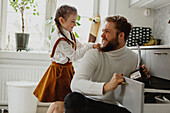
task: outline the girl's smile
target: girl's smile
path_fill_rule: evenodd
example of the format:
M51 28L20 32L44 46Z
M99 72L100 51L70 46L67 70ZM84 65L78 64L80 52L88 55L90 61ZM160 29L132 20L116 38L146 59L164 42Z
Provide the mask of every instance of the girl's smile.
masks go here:
M73 30L74 26L76 26L77 15L78 17L77 13L73 13L72 15L71 13L67 19L65 19L61 17L61 21L60 22L62 27L67 30L71 32Z

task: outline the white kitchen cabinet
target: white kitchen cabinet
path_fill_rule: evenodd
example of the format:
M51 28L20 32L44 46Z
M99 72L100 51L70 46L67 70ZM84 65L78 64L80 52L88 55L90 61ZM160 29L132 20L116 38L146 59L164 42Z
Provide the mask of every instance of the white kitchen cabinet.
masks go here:
M135 80L130 79L125 77L125 81L129 84L124 84L117 86L119 87L115 89L114 94L115 99L124 106L130 111L133 113L143 113L144 97L144 84Z
M160 46L141 46L141 54L143 65L144 63L149 70L150 70L150 74L157 77L165 79L170 80L170 46L162 45ZM144 113L169 113L170 109L170 103L160 103L156 102L158 103L144 103L143 112ZM144 91L145 93L149 93L154 94L154 93L159 94L166 94L170 95L170 90L157 89L153 89L145 88ZM137 48L135 47L131 47L132 50L137 53Z
M144 104L144 112L142 113L169 113L170 111L170 104Z
M170 102L169 104L165 103L144 103L144 108L143 113L169 113L170 109ZM151 89L145 89L145 92L156 93L170 94L170 90L165 90Z
M150 73L150 74L155 76L158 77L163 78L169 80L170 80L170 49L154 49L150 50L145 50L146 52L146 57L145 61L147 64L148 69L149 67Z
M129 5L131 7L142 7L154 9L157 9L170 4L170 0L130 0Z
M170 104L164 103L144 103L144 94L145 92L156 93L165 93L170 94L170 90L166 90L148 89L144 88L144 84L135 80L130 79L125 77L125 81L129 84L118 86L118 87L115 91L115 97L117 100L119 102L129 110L133 113L169 113L170 109Z

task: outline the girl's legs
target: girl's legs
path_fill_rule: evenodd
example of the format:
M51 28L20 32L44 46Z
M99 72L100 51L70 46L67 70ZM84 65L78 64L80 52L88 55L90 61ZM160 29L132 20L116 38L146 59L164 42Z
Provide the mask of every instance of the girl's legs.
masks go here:
M53 103L52 103L49 107L47 111L47 113L64 113L64 102L62 101L57 101Z

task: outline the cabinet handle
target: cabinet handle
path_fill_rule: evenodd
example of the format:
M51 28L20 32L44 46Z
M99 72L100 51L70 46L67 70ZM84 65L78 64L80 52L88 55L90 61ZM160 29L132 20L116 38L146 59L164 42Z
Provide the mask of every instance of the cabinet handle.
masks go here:
M156 52L153 54L160 55L168 55L168 53L166 53Z

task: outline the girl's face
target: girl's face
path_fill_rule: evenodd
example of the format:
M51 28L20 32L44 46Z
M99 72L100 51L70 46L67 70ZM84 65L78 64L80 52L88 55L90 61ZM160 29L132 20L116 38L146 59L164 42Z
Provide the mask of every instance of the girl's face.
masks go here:
M67 20L61 17L61 21L60 22L62 27L67 30L71 32L73 29L75 25L76 27L76 21L78 16L77 13L73 13L75 14L70 14L70 15L67 19Z

